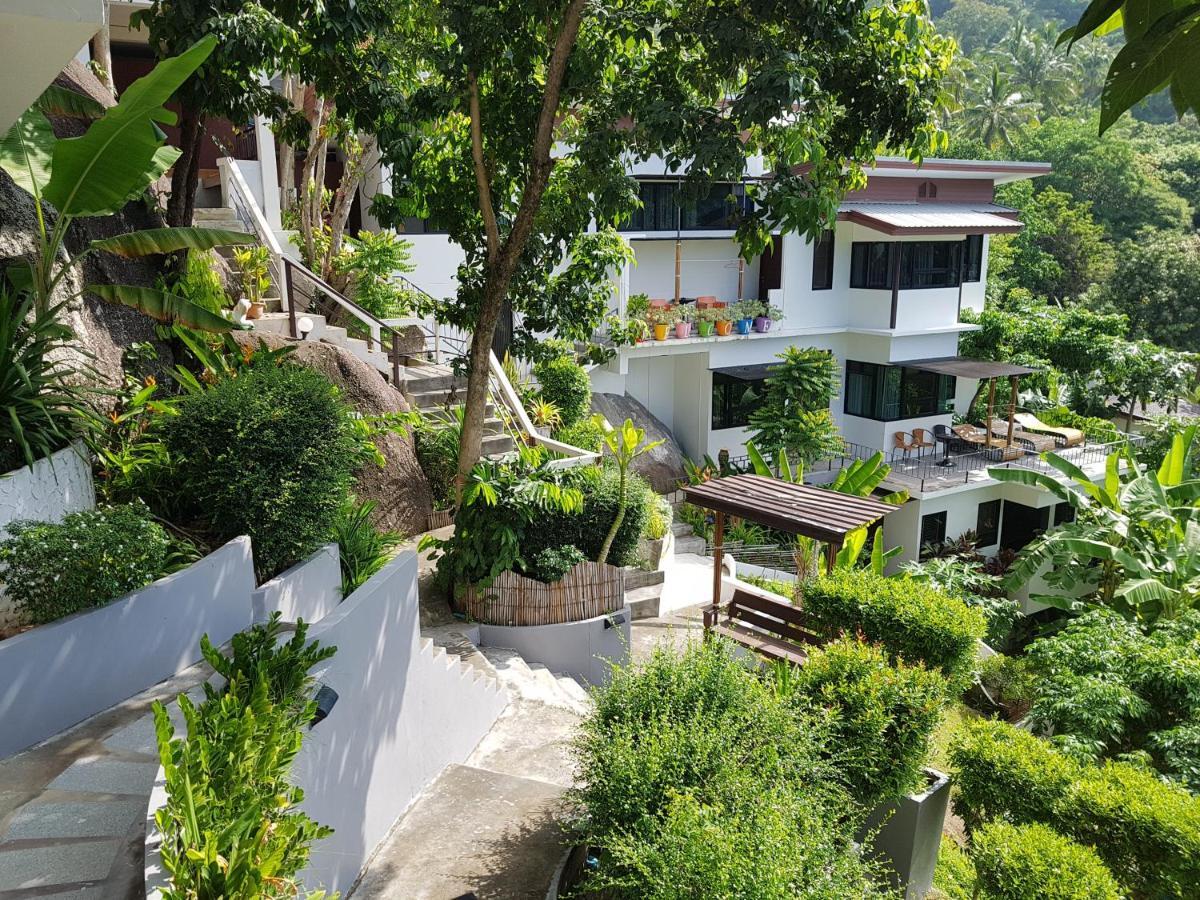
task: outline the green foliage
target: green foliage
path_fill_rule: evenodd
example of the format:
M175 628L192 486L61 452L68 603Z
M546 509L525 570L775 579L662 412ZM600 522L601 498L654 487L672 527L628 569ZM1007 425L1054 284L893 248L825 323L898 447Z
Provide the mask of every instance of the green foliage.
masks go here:
M866 640L884 646L893 660L900 659L910 663L923 662L928 668L940 670L956 688L963 688L973 673L977 642L985 635L986 625L982 613L936 587L906 579L888 578L867 570L839 569L831 575L809 580L803 584L801 604L815 626L825 635L858 634Z
M262 582L309 555L328 539L355 472L368 456L361 432L335 387L322 375L310 369L286 364L251 367L237 377L219 380L204 392L185 395L178 404L179 414L161 422L161 435L176 472L171 503L183 518L197 522L216 543L247 533L253 541L256 570Z
M1028 665L1036 677L1032 682L1032 719L1038 726L1051 730L1056 743L1077 758L1092 760L1103 758L1138 759L1195 792L1200 792L1200 745L1193 734L1195 723L1200 722L1200 612L1193 611L1144 633L1139 627L1112 613L1097 611L1075 619L1054 635L1036 641L1027 648Z
M188 301L213 313L219 313L230 305L220 276L213 267L212 258L209 251L192 250L187 252L185 269L174 286L174 291Z
M1075 762L1030 733L1003 723L980 719L964 724L950 752L957 790L955 808L973 834L991 820L1002 819L1018 825L1039 822L1080 843L1091 846L1128 891L1136 896L1186 898L1200 881L1200 800L1133 765L1111 761L1099 766Z
M260 302L270 285L270 252L265 246L255 245L242 248L238 248L233 251L234 259L240 274L243 297L254 303Z
M353 301L380 319L398 318L413 314L417 310L418 298L414 291L398 284L394 278L394 274L411 272L415 267L410 260L411 243L388 231L373 232L361 230L356 238L347 239L348 251L334 260L334 271L349 280L349 295Z
M162 506L164 496L169 493L173 476L169 454L154 428L159 418L176 414L176 398L158 399L159 385L154 376L146 376L142 382L126 374L124 387L114 407L106 417L97 417L87 435L88 444L97 459L97 474L96 487L99 495L111 503L141 498L153 506Z
M998 706L1010 722L1024 717L1032 702L1035 681L1025 657L1011 657L999 652L981 661L975 687L969 692L967 699L977 708L989 713L995 712Z
M414 442L418 462L429 483L435 509L448 509L454 506L457 457L461 435L463 413L461 407L440 416L423 417L414 429Z
M851 848L848 827L842 815L848 798L829 780L820 722L798 711L735 660L722 641L690 645L682 654L660 648L643 667L614 669L612 682L597 694L595 711L584 724L578 750L579 772L574 798L586 812L578 824L577 841L598 849L599 865L582 886L620 900L627 898L746 897L766 898L876 896L862 863Z
M540 386L540 395L542 399L554 404L558 410L562 429L574 427L587 416L591 405L591 384L589 376L575 361L572 356L564 355L540 361L534 365L534 375Z
M158 747L166 781L167 804L156 813L156 823L163 836L162 860L172 882L163 895L171 900L206 900L304 896L316 900L324 893L304 893L295 876L306 867L312 843L332 833L299 810L305 793L291 782L291 767L315 710L309 669L332 656L334 649L306 642L307 626L301 622L290 640L281 644L282 628L278 613L269 622L234 637L231 657L223 655L205 637L201 646L206 660L228 681L222 690L206 683L204 701L197 706L184 694L177 698L186 722L187 735L177 738L165 707L156 701L154 711Z
M1147 468L1156 469L1161 465L1169 453L1176 434L1182 434L1189 428L1200 425L1200 418L1166 415L1154 417L1140 432L1143 442L1134 449L1138 462ZM1189 480L1200 477L1200 455L1193 447L1188 455L1184 469L1184 479Z
M753 441L768 457L784 451L805 464L843 452L843 442L830 413L830 402L837 392L838 364L829 352L813 348L789 347L777 357L783 362L773 368L767 379L761 404L750 414L750 427L754 430Z
M548 547L538 552L533 558L527 574L534 579L549 583L559 581L573 568L579 563L587 559L579 549L571 545L564 545L559 547Z
M559 426L553 430L552 435L554 439L575 447L592 452L599 452L602 448L604 440L604 426L593 418L585 418L570 426Z
M1083 431L1089 442L1107 444L1114 443L1121 439L1121 432L1111 421L1097 417L1080 415L1063 406L1038 411L1038 418L1047 425L1054 427L1069 427Z
M373 500L360 501L348 496L334 522L332 536L338 545L342 580L341 588L343 600L383 567L392 556L396 547L403 541L403 535L393 531L380 531L371 520L377 505Z
M972 838L971 852L983 896L999 900L1120 900L1122 892L1112 874L1091 848L1077 843L1038 823L1015 826L996 820L982 827Z
M981 610L987 622L986 642L994 648L1004 646L1020 611L1018 602L1009 597L1002 584L1000 578L985 571L981 560L950 556L905 563L901 569L908 577L916 581L931 584L948 594L958 597L969 606Z
M987 900L983 897L977 898L974 893L975 871L969 856L951 836L943 834L933 881L933 892L930 896L939 900Z
M947 698L947 683L942 676L921 666L891 665L884 650L845 636L814 651L792 679L792 698L817 710L824 710L829 717L831 758L848 793L866 809L902 797L924 783L922 768L929 753L930 738L939 721Z
M32 466L34 462L66 446L79 432L89 409L74 381L77 374L63 358L62 351L71 344L72 331L55 320L56 308L44 316L32 316L34 297L6 291L0 284L0 475L22 465Z
M659 540L665 537L670 531L672 520L671 506L665 498L656 496L653 502L649 504L645 523L643 527L642 536L649 540Z
M1120 243L1115 272L1103 282L1103 288L1098 295L1098 302L1129 317L1132 334L1178 350L1193 351L1200 346L1200 313L1191 299L1194 286L1200 279L1200 240L1193 234L1175 234L1148 229L1138 232L1136 238Z
M616 510L596 559L597 563L606 564L614 542L623 523L629 504L629 469L635 459L651 451L662 444L662 440L646 442L644 430L636 427L628 417L620 428L606 431L604 436L605 458L615 464L618 474L618 500ZM649 507L644 502L645 488L640 482L633 488L643 496L643 507ZM639 537L644 525L640 525L637 533Z
M0 543L0 578L6 596L14 603L24 621L36 625L51 622L82 610L102 606L159 578L175 569L179 556L168 533L152 519L145 505L138 501L127 505L106 507L70 514L59 523L20 521L8 525L9 536Z

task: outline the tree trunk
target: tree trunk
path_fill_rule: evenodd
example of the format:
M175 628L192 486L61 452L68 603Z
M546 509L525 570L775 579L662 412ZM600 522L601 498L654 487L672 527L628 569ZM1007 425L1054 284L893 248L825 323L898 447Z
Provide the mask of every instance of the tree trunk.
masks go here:
M479 319L472 335L463 419L460 438L456 484L456 492L460 500L463 486L481 455L484 422L490 373L491 342L507 288L507 281L502 289L494 282L489 282L485 287L484 300Z
M202 136L202 116L194 110L185 109L182 115L180 141L181 155L174 165L171 182L171 193L168 201L166 214L167 222L171 227L186 227L191 225L191 216L189 211L194 202L196 186L193 177L193 162L199 158L199 149Z
M1130 402L1126 417L1126 433L1132 432L1133 424L1133 418L1135 413L1136 401L1136 397L1130 401Z
M375 149L375 138L367 136L357 141L352 151L348 151L346 165L332 204L330 227L331 231L328 255L325 264L330 270L341 249L346 226L354 201L365 175L365 160ZM322 276L328 281L332 271Z
M324 98L316 97L315 110L310 125L309 147L305 160L298 201L300 212L300 226L304 251L305 263L311 266L314 262L315 250L314 233L317 226L313 219L312 195L316 173L317 152L324 153L321 138L321 126L324 110Z
M616 536L623 522L627 506L627 466L622 466L620 470L618 507L612 524L604 540L597 558L597 564L605 564Z
M108 19L110 14L106 7L104 24L94 37L93 41L95 60L101 70L101 80L105 87L112 96L116 99L116 91L112 73L111 34Z

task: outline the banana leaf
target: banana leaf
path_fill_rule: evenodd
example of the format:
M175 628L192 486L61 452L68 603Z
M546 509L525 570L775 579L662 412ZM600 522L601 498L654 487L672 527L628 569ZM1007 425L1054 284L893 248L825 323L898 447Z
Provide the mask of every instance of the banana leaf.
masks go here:
M215 247L255 243L256 236L243 232L217 229L191 228L159 228L144 230L91 242L91 249L110 253L127 258L132 258L171 253L182 250L208 250Z
M0 142L0 167L22 188L35 197L41 197L46 185L51 181L54 148L57 140L46 116L35 107L31 107L11 126Z
M88 95L56 85L50 85L41 95L34 105L48 116L92 120L100 117L105 112L105 106Z
M198 330L214 332L227 332L235 328L232 322L181 297L157 289L127 285L106 285L94 284L87 287L88 291L107 301L134 308L155 319L166 323L184 325Z

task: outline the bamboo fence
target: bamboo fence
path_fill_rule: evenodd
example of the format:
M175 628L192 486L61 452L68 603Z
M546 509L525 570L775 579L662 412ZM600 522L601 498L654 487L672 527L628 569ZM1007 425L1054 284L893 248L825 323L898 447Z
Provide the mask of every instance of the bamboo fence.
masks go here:
M462 609L470 619L487 624L507 626L530 626L576 622L617 611L624 606L624 571L618 567L588 561L579 563L558 582L543 583L509 571L497 576L488 588L469 586L461 600Z

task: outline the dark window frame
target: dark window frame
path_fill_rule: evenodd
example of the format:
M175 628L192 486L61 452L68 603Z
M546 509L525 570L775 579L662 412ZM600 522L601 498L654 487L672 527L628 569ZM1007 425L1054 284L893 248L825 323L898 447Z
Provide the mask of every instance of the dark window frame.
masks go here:
M715 370L712 374L710 427L712 431L748 427L750 412L755 408L765 389L765 378L753 379L741 379ZM747 393L752 394L748 400Z
M982 235L971 235L961 241L856 241L852 243L851 256L850 287L854 289L879 290L891 290L897 273L895 266L897 252L899 256L899 290L953 289L970 280L980 281L982 266ZM968 271L967 256L977 248L973 238L978 238L976 265ZM973 273L974 278L965 277Z
M830 290L833 286L833 278L835 254L835 239L833 230L825 229L813 244L813 264L811 288L813 291Z
M979 503L977 510L976 533L976 544L980 547L989 547L999 544L1002 508L1002 499L996 499ZM992 518L992 525L985 524L985 518Z
M638 180L638 192L642 205L633 211L629 219L618 226L618 230L624 232L673 232L677 230L690 231L732 231L736 229L736 216L748 208L749 203L743 182L719 182L712 185L707 195L690 202L680 198L680 181ZM731 194L735 196L734 202L727 199Z
M963 275L962 282L967 283L976 283L981 281L982 273L984 237L981 233L977 235L969 235L964 239L963 258Z
M843 412L848 415L884 422L890 422L929 416L952 414L958 380L953 376L928 372L900 365L888 365L847 359L845 373L843 395Z
M920 542L919 559L924 560L930 557L927 548L935 548L945 543L948 515L947 511L943 511L925 514L920 517ZM933 522L936 533L936 540L927 540L927 522Z

